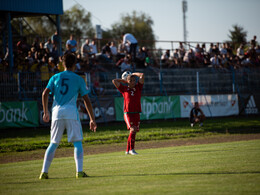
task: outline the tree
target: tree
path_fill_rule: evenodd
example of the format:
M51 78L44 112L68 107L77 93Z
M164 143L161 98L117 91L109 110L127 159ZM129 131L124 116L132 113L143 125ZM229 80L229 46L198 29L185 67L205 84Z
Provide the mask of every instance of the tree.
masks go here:
M65 41L69 38L70 34L74 34L75 39L79 39L83 37L93 37L94 35L94 29L91 22L91 13L86 13L85 10L78 5L74 5L70 10L65 11L63 15L60 16L60 20L61 32L62 42L67 42ZM48 17L44 16L40 16L42 17L27 17L26 20L35 32L41 37L48 38L56 31L56 27L55 26ZM54 21L56 21L55 16L50 15L49 17Z
M154 47L154 42L155 38L152 27L153 23L153 21L150 16L149 16L142 12L138 12L134 11L133 10L132 15L128 14L122 15L121 20L117 23L112 24L112 29L105 33L105 35L108 35L115 39L120 40L122 39L121 34L124 32L133 34L141 45L144 46L152 48ZM110 38L108 37L103 37L106 38Z
M28 25L26 24L25 23L24 29L26 29L30 28L30 29L41 37L47 38L51 36L55 30L55 25L50 21L48 17L44 16L37 16L35 17L25 17L25 21L27 21ZM52 16L49 17L52 18L55 22L55 18ZM29 24L30 27L28 27ZM28 35L27 33L26 35Z
M238 48L240 44L244 44L248 41L246 39L247 35L247 31L244 30L243 27L240 26L236 24L237 25L233 25L233 30L229 30L230 34L231 35L228 35L231 40L231 42L233 46L234 49Z
M70 10L65 11L64 15L61 16L61 28L63 40L68 39L71 33L72 34L77 38L77 39L85 37L93 37L95 32L91 22L91 14L90 12L86 13L85 10L78 5L74 5Z

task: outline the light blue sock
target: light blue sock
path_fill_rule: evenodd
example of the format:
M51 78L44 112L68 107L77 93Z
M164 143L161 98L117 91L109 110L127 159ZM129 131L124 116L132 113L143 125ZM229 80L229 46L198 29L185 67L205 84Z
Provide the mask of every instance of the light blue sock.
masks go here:
M82 143L83 142L80 141L72 143L74 144L74 157L76 165L76 171L78 172L82 172L83 170L83 157L84 155Z
M59 144L50 143L45 153L43 165L42 170L42 172L48 173L48 170L54 157L56 149L57 149L58 145Z

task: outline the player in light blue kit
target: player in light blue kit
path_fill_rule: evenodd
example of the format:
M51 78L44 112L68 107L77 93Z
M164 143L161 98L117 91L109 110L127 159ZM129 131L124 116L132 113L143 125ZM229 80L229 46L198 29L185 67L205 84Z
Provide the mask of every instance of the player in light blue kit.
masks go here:
M43 119L44 122L49 122L50 118L48 110L48 102L49 92L53 93L54 96L52 108L51 135L51 142L48 147L45 153L43 165L41 173L39 179L48 179L48 170L54 157L55 152L58 146L63 134L65 129L67 130L68 142L72 142L74 146L74 155L76 166L76 178L87 177L87 174L83 170L83 149L82 144L83 136L82 127L80 122L79 115L76 104L77 98L79 94L83 97L84 103L90 118L90 130L96 132L97 125L96 124L91 103L88 96L89 90L88 91L83 78L73 72L75 69L76 60L76 56L70 53L64 56L63 64L65 67L65 71L54 75L49 81L47 86L42 94L42 101L44 114Z

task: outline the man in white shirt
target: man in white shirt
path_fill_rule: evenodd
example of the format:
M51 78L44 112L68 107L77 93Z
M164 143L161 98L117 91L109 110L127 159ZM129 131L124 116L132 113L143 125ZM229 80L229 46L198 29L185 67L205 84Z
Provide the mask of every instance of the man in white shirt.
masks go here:
M123 40L123 44L126 45L128 43L130 45L130 49L129 53L131 54L133 62L135 61L136 57L136 50L138 42L134 36L132 34L128 33L124 34L126 33L122 33Z
M240 59L244 58L244 46L242 43L239 48L237 50L237 55Z
M113 61L116 62L117 56L117 47L116 47L114 42L112 40L110 47Z
M48 39L48 40L44 45L45 50L47 47L50 53L51 51L52 53L53 47L53 43L52 45L51 39Z

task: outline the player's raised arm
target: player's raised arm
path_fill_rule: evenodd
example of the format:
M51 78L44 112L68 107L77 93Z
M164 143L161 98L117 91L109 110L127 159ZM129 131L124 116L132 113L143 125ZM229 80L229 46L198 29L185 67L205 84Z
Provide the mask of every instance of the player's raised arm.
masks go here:
M120 85L120 83L127 83L127 81L123 79L117 78L119 79L113 79L112 82L117 89Z
M144 73L135 72L131 74L134 75L138 77L139 77L139 83L144 84Z

